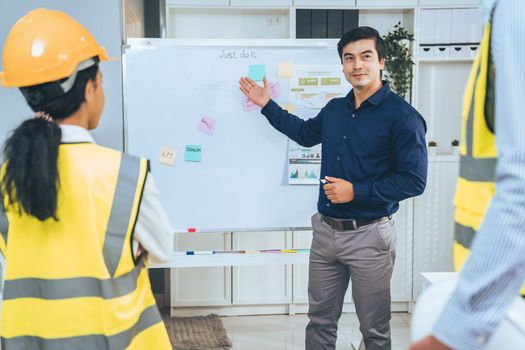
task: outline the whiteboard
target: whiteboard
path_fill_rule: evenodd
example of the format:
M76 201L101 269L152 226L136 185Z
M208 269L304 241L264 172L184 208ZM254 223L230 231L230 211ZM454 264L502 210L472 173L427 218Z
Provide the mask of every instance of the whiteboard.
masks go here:
M266 65L266 75L271 82L279 81L282 95L276 102L287 103L288 79L277 79L277 63L289 60L296 65L313 64L340 64L335 41L311 42L300 44L289 40L204 42L163 39L131 39L124 48L123 62L124 68L125 152L150 159L152 173L161 195L161 200L176 231L183 232L193 227L200 231L234 231L264 229L306 228L311 226L310 218L316 211L319 185L288 185L288 138L273 128L259 110L247 112L242 107L242 95L238 88L239 77L248 75L249 65L262 64ZM184 161L185 145L201 145L201 162ZM197 130L202 116L216 119L214 135L208 135ZM177 152L174 166L159 163L160 152L164 147Z

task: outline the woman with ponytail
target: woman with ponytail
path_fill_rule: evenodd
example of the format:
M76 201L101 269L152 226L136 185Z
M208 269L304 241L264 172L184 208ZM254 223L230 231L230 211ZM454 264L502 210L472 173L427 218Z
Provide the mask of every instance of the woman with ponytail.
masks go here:
M6 142L4 148L4 156L6 160L6 170L2 180L3 190L8 197L10 205L17 205L19 209L41 220L51 218L56 219L58 180L57 163L59 146L62 140L62 133L60 125L74 125L79 121L86 130L94 129L95 125L89 125L85 122L78 120L83 111L81 109L87 84L90 83L90 92L97 90L101 94L103 103L102 85L98 86L97 77L99 73L98 63L92 59L87 61L92 65L88 68L79 71L70 90L65 93L58 88L59 82L42 84L20 88L30 107L36 113L34 118L24 121L11 135ZM83 104L84 109L89 105Z
M149 171L147 160L131 156L95 144L88 131L97 127L104 107L104 94L99 63L108 60L106 52L83 26L62 12L40 9L29 12L14 25L6 40L3 50L4 72L0 72L0 82L7 87L18 87L36 115L24 122L10 134L4 145L4 163L0 170L0 253L6 262L0 325L1 349L172 349L153 297L147 272L144 266L146 257L156 262L166 261L169 253L171 229Z

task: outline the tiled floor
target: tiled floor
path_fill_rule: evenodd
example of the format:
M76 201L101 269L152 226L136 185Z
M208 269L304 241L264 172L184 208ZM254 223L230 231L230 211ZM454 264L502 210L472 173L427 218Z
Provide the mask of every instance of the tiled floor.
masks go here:
M267 316L248 316L226 317L221 318L230 338L233 343L233 350L304 350L304 332L308 319L306 315L289 316L285 315L271 315ZM351 342L359 342L360 338L359 326L355 313L342 314L339 324L337 350L352 350ZM392 350L406 350L410 343L409 333L410 315L406 313L393 313L391 322L392 334Z

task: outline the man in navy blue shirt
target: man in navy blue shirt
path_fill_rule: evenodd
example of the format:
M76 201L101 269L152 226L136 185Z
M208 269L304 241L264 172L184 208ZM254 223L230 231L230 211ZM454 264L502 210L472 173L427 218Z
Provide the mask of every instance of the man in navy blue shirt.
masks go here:
M299 144L308 147L322 143L321 177L329 181L320 187L317 213L312 218L313 236L309 266L309 323L306 329L306 350L335 349L338 321L341 315L344 298L350 278L352 282L352 293L361 330L367 350L391 349L390 328L390 283L395 257L395 232L391 215L397 211L401 200L421 194L426 186L427 158L425 138L426 124L421 115L401 97L397 96L381 78L384 62L385 50L383 41L375 29L368 27L358 27L344 34L338 44L338 52L342 62L344 75L353 88L346 97L331 100L316 117L305 121L287 112L270 99L270 87L265 77L263 88L247 77L240 78L240 90L260 107L272 126Z

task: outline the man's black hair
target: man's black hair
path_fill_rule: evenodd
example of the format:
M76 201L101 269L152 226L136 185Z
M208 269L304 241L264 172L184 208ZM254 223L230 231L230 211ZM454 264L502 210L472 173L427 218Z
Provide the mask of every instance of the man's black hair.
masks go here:
M343 48L348 44L361 40L366 39L375 39L375 47L378 55L378 59L380 60L385 58L385 45L383 40L379 34L378 31L371 27L365 26L361 26L353 29L345 33L341 38L337 45L339 56L342 62Z

